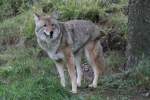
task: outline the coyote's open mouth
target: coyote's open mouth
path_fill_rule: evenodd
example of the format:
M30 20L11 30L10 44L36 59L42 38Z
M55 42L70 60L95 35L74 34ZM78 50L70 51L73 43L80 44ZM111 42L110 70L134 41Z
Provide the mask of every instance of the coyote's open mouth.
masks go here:
M50 38L53 38L53 31L51 31L50 34Z

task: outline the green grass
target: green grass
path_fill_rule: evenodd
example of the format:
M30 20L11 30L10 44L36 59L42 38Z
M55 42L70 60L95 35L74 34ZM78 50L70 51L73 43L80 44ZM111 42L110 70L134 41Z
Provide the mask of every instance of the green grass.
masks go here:
M10 48L2 53L1 55L1 59L4 59L9 61L4 65L0 67L0 96L1 100L50 100L84 100L130 100L130 96L131 97L136 94L133 92L131 92L134 87L140 85L148 87L149 82L147 78L148 76L149 78L149 61L144 60L140 63L136 69L128 71L112 74L105 75L105 76L100 78L98 88L94 90L92 90L88 88L83 88L79 89L79 94L74 95L68 92L71 89L70 84L68 78L67 81L67 88L62 88L59 81L59 78L53 63L50 59L46 57L38 58L37 56L40 50L41 49L35 48ZM115 61L121 57L119 55L117 58L111 56L115 56L116 55L111 55L110 59L112 57ZM106 62L111 65L116 65L116 61L115 63L109 63L110 61ZM142 75L141 79L138 75ZM141 81L140 83L139 81L139 77ZM117 63L121 63L122 62L117 62Z
M116 14L112 16L111 17L111 21L114 26L115 24L115 28L121 33L126 35L126 37L128 32L128 28L127 24L128 20L126 16L121 13L120 14ZM118 16L119 16L119 17L118 18Z
M17 36L15 35L19 36L23 36L30 37L34 35L34 23L33 16L31 11L29 11L25 13L12 18L7 19L9 20L4 20L4 21L0 23L0 37L4 37Z
M18 49L11 49L11 53L13 53L13 55L9 55L8 52L10 53L8 49L8 51L6 51L8 56L14 59L10 59L6 65L0 67L1 69L0 93L0 97L4 100L32 100L50 100L48 99L55 100L59 100L62 98L67 98L69 94L66 90L61 87L59 82L57 78L57 74L54 73L55 69L50 67L54 66L54 65L48 58L44 58L41 60L37 58L36 57L36 53L34 53L39 51L37 50L31 49L19 48L19 52L18 53ZM6 56L5 53L4 56Z
M136 84L136 86L150 89L149 86L150 88L150 59L146 58L143 58L137 65L136 64L132 70L131 68L131 72L134 72L130 74L130 78L133 80L135 80Z
M20 80L18 80L9 85L1 85L1 86L3 90L1 97L7 100L21 100L19 99L24 100L49 100L47 99L56 100L61 100L59 99L64 98L64 100L67 96L67 92L65 90L61 88L58 82L57 81L53 81L53 80L57 80L53 77L46 77L45 75L43 75L38 76ZM66 94L64 94L65 92L66 92Z

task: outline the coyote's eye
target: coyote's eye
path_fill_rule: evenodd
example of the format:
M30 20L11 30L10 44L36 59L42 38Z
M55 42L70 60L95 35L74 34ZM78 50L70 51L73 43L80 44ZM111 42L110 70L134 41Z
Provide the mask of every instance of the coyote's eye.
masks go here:
M51 26L54 26L54 24L51 24Z
M48 25L45 24L42 26L46 27Z

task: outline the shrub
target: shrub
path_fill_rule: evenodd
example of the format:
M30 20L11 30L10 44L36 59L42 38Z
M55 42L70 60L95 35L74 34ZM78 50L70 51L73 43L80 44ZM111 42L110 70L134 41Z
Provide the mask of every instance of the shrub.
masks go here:
M79 1L73 0L69 1L71 0L60 1L56 0L46 1L42 0L44 1L39 2L39 4L34 6L36 7L34 8L41 10L46 13L52 13L54 11L58 11L60 14L60 18L58 19L64 20L62 21L73 19L88 19L93 21L96 22L102 17L105 15L103 11L101 6L100 6L98 2L100 1L96 0L83 0ZM38 8L41 7L41 9Z
M109 52L108 57L106 59L107 66L112 70L114 71L118 71L122 69L120 68L123 68L125 62L125 58L124 55L120 54L122 53L116 52L112 51L114 52Z
M27 10L29 7L29 2L32 0L1 0L0 3L0 21L2 21L2 20L10 17L15 16L21 13L22 10Z
M135 88L143 88L149 90L150 88L149 89L150 85L150 59L144 58L144 59L140 61L137 65L132 68L130 68L130 69L126 71L122 71L121 73L111 74L110 76L110 74L102 78L101 81L103 85L103 87L119 89L119 88L121 89L125 89L129 90Z

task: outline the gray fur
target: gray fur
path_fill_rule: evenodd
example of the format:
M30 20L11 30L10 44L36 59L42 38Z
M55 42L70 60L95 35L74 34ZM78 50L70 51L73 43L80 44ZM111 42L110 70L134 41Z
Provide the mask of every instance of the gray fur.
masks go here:
M57 50L62 46L64 42L67 42L71 47L74 53L75 53L79 52L82 48L88 41L93 40L100 36L100 31L96 25L90 21L82 20L73 20L65 22L58 22L55 20L52 21L59 27L58 29L60 33L56 33L58 34L56 38L54 39L50 39L49 36L44 35L46 34L43 34L44 31L42 27L37 25L36 28L36 34L38 43L42 49L43 49L48 52L49 56L51 56L51 58L55 60L59 59L63 59L63 54L58 51ZM63 40L61 39L64 38Z
M46 51L51 59L55 61L54 62L60 75L61 81L62 86L65 86L65 80L64 75L63 64L58 61L64 60L65 56L67 61L66 61L68 69L69 74L71 79L72 87L72 91L73 93L77 93L77 85L79 86L81 85L82 73L80 64L82 55L82 51L86 53L87 58L92 66L93 66L94 74L94 78L92 84L88 86L96 88L97 84L98 77L100 70L99 70L102 65L103 67L103 55L102 50L97 49L101 47L99 43L101 41L97 40L99 39L101 30L95 24L90 21L82 20L73 20L65 22L60 22L55 19L54 19L49 16L44 16L40 17L39 15L35 15L35 22L36 26L35 30L37 39L37 41L40 47ZM98 63L101 58L101 65L99 66ZM75 65L77 70L77 79L76 76ZM95 59L95 57L99 57L99 59Z

